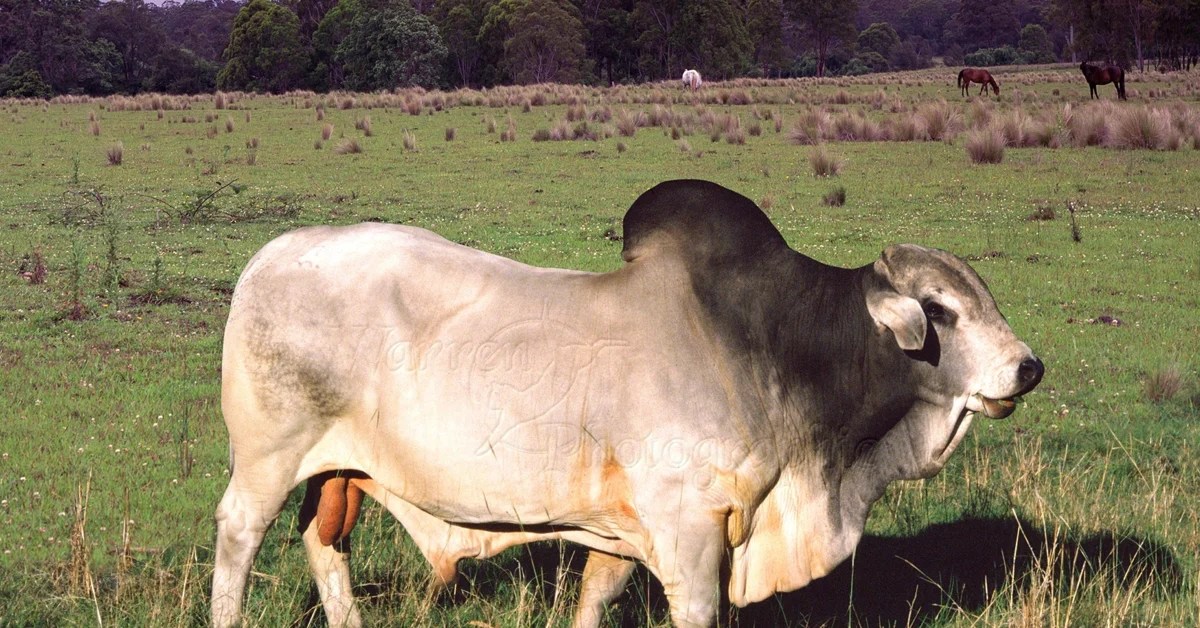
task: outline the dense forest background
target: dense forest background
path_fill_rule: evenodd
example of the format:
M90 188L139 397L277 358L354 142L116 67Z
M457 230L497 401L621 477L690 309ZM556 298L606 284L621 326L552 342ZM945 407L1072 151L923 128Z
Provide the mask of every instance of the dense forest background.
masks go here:
M685 68L698 68L707 79L844 75L928 67L936 62L985 66L1059 61L1108 60L1139 69L1191 69L1200 54L1200 0L281 0L191 0L150 5L141 0L0 0L0 97L47 97L59 94L200 93L216 89L279 92L296 89L366 91L415 86L430 88L548 82L613 84L677 78Z

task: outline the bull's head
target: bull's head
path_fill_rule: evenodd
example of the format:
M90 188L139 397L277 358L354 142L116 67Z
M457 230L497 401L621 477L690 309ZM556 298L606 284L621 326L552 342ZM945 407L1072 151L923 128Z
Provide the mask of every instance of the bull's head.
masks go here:
M891 331L897 344L917 362L919 397L930 403L983 413L990 418L1005 418L1015 409L1015 398L1032 390L1041 380L1044 370L1043 365L1026 344L1017 339L983 281L965 262L946 252L913 245L896 245L886 249L873 268L878 281L867 293L868 309L878 325Z

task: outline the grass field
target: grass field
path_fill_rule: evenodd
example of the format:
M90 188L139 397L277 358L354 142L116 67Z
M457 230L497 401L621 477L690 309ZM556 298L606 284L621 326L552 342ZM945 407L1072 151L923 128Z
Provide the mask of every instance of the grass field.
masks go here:
M220 336L233 283L249 256L272 237L297 226L379 220L427 227L457 241L535 264L603 271L620 265L620 218L637 195L661 180L684 177L711 179L757 200L795 248L829 264L868 264L889 243L907 241L948 249L973 262L1015 330L1048 365L1045 381L1007 421L979 421L944 472L932 480L895 484L875 506L856 558L807 588L728 614L738 625L1200 626L1200 201L1200 74L1131 75L1126 103L1102 86L1103 102L1092 104L1076 68L1000 69L1001 97L960 97L950 69L832 81L718 83L692 95L671 84L605 89L557 86L440 93L170 97L0 101L0 400L0 625L192 625L206 622L215 505L228 479L228 452L219 406ZM469 581L456 599L430 603L421 595L428 568L386 512L371 504L356 533L354 572L368 622L384 625L544 626L566 623L583 552L554 544L524 548L462 568ZM257 559L246 610L254 626L323 623L289 505ZM666 625L665 602L644 570L613 609L613 624ZM999 163L978 163L972 153L987 131L1001 136ZM818 159L833 163L836 176L813 176ZM825 204L841 188L844 205Z

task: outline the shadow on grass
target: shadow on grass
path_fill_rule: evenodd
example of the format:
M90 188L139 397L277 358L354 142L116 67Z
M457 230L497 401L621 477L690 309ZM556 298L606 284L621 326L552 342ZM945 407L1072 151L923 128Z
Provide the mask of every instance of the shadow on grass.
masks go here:
M1019 586L1028 578L1051 575L1060 592L1085 587L1099 577L1119 587L1139 585L1151 596L1167 597L1178 594L1183 584L1182 568L1168 548L1155 541L1108 533L1079 538L1055 533L1024 520L976 517L930 526L913 537L863 537L856 557L800 590L778 595L742 609L729 609L722 624L745 626L816 625L825 626L879 626L920 624L936 618L947 607L978 613L1006 587ZM546 601L554 599L557 573L563 563L574 575L580 573L587 554L583 547L536 544L487 562L464 561L460 566L471 593L486 598L498 594L509 582L525 580ZM645 625L648 616L658 622L667 623L667 606L660 587L644 568L639 567L632 583L610 611L609 625Z

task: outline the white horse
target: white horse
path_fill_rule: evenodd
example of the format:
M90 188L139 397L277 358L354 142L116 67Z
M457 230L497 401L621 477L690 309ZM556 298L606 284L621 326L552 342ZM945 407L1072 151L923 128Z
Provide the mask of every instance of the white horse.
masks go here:
M698 89L702 83L701 74L697 71L692 69L688 69L683 72L682 79L683 85L692 89L693 91Z

